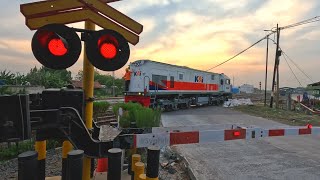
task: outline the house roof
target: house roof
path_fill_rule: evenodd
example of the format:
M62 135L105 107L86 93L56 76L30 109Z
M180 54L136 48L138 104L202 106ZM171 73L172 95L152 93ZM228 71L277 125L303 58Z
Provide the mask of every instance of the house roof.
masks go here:
M72 80L72 85L76 88L81 88L82 90L83 86L83 82L82 81ZM99 89L103 88L101 84L97 81L95 81L94 84L94 89Z
M308 86L320 86L320 82L316 82L316 83L309 84Z

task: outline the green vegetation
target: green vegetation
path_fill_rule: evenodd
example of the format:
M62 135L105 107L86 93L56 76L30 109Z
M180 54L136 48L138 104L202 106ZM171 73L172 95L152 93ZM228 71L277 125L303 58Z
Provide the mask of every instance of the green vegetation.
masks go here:
M34 144L35 144L34 140L27 140L25 141L19 142L17 146L13 144L12 143L10 147L1 147L0 150L0 162L3 161L10 160L8 159L16 158L19 154L27 151L34 150ZM58 142L60 141L52 140L48 140L47 143L47 150L50 149L52 149L61 146L62 143Z
M32 85L36 85L43 86L46 88L61 88L71 83L72 78L71 76L71 72L66 70L55 70L44 67L38 68L35 67L30 70L30 71L26 76L26 80Z
M139 128L150 127L157 127L160 125L161 115L161 111L159 110L151 110L153 109L143 107L141 104L129 102L130 103L119 103L114 105L113 108L114 113L117 115L120 107L123 109L123 115L120 119L120 125L122 128L126 128L130 127L131 122L136 122L136 126Z
M70 83L72 79L71 74L71 72L66 70L55 70L44 67L39 68L35 67L31 69L27 75L22 75L18 73L14 74L9 71L5 70L4 71L0 71L0 80L4 81L6 85L25 85L29 84L32 85L43 86L46 88L60 88L65 86Z
M43 86L46 88L61 88L67 85L71 84L72 79L71 72L66 70L56 70L47 68L42 66L43 67L37 68L38 67L31 68L29 72L25 75L18 73L13 73L7 70L0 71L0 81L2 81L7 85L24 85ZM94 92L95 96L100 97L107 97L112 96L112 87L114 82L115 96L122 95L124 84L124 80L119 78L114 78L110 75L106 75L102 74L98 71L94 71L94 77L95 81L97 81L102 85L103 85L108 89L96 89ZM0 87L0 94L14 94L4 87ZM83 72L79 71L75 79L82 80Z
M116 78L114 79L113 76L107 74L105 75L100 73L99 71L95 71L94 74L94 80L98 82L102 85L106 86L109 90L109 92L108 93L105 89L101 90L95 90L94 92L95 96L100 97L108 97L112 95L112 91L113 81L114 81L115 91L115 95L122 95L123 90L124 86L124 80L119 78ZM82 80L83 75L83 71L81 69L76 76L77 81L78 80Z
M149 108L145 108L139 111L134 111L134 116L136 120L136 123L137 127L158 127L160 125L161 115L161 111L159 110L153 110Z
M100 115L106 112L110 106L110 104L108 102L104 101L102 102L94 102L93 105L93 110L94 118L96 118Z
M251 106L242 106L234 107L233 109L252 115L269 119L280 122L285 124L299 126L303 126L309 123L316 126L320 126L320 116L318 115L308 115L301 112L289 111L280 109L270 108L269 107L269 106L266 107L262 105L255 105Z

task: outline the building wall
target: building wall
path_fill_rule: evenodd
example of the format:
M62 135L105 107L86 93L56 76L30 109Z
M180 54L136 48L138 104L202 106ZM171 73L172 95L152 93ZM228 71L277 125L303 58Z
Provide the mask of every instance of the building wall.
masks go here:
M242 84L244 85L241 85L239 89L240 89L240 92L245 93L254 93L254 86L252 85L246 84Z
M23 92L24 91L28 94L33 94L42 93L43 90L45 90L45 87L41 86L23 86L7 85L6 88L7 86L9 90L15 93Z

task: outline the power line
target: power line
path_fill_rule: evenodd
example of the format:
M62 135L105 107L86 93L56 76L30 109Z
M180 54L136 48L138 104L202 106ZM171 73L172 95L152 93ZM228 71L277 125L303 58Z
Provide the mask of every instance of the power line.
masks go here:
M267 38L268 38L269 35L274 34L276 33L274 32L272 32L256 42L247 48L240 52L228 59L217 65L212 67L205 71L209 71L224 64L228 62L245 52L250 49L254 46L261 42L263 40ZM282 27L278 28L281 30L290 28L298 26L315 22L320 21L320 16L315 16L315 17L305 20L289 25Z
M282 53L297 67L311 82L314 83L314 82L311 77L302 70L289 56L284 52Z
M313 84L314 82L310 76L306 73L304 72L306 71L301 70L303 69L299 67L298 64L297 64L283 51L279 45L279 48L286 57L294 64L296 68L300 70ZM272 39L268 38L272 41L276 44L276 42Z
M315 16L315 17L305 20L289 25L282 27L280 27L280 30L286 29L302 25L311 23L315 22L320 21L320 16Z
M302 86L302 84L301 83L293 71L285 56L283 56L286 62L292 73L298 82L299 82L300 86L301 88Z
M212 67L205 71L209 71L215 68L224 64L229 61L230 61L243 53L250 49L254 46L256 45L265 39L270 35L274 33L275 32L273 32L269 34L259 40L247 48L240 52L228 59L217 65Z

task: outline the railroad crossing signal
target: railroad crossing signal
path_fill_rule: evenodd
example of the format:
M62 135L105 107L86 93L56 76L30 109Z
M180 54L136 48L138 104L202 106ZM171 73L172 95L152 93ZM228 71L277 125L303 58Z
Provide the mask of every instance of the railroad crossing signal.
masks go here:
M259 88L261 92L261 82L259 82Z
M35 30L48 24L65 24L79 22L87 20L91 21L105 29L110 29L118 32L127 39L127 41L134 45L136 45L139 41L139 34L143 31L143 26L129 17L123 14L100 0L52 0L48 1L42 1L33 3L23 4L19 7L22 14L26 17L26 24L31 30Z
M83 39L86 44L86 50L87 56L92 65L101 70L108 71L118 70L126 64L130 55L130 50L128 42L134 45L139 42L139 34L143 31L143 26L105 3L115 1L115 0L64 0L51 0L20 5L20 12L26 17L26 24L31 30L38 29L32 40L32 51L37 60L43 65L49 68L56 69L65 69L73 65L77 60L81 52L81 42L75 31L80 31L61 24L64 24L85 21L91 21L105 29L100 31L82 31L85 35Z
M74 30L62 24L48 24L37 30L32 39L32 50L35 57L40 63L46 67L53 69L66 69L73 65L78 59L81 52L81 43L80 39ZM118 70L126 64L130 55L130 50L128 42L122 35L115 31L104 29L106 30L88 32L85 39L87 56L92 65L101 70L110 71Z
M82 39L86 44L86 54L84 58L83 75L84 73L83 85L86 99L92 99L93 93L94 69L92 65L102 70L106 70L113 71L118 69L125 65L129 58L130 52L128 42L135 46L139 41L139 35L143 29L142 25L106 4L118 0L49 0L26 4L21 4L20 9L21 13L26 17L26 25L32 30L38 29L32 41L32 49L36 58L44 65L51 68L60 69L69 67L76 62L81 51L81 43L78 37L75 36L75 30L61 24L65 24L85 21L86 30L77 30L83 33ZM91 129L92 127L93 101L88 101L85 106L85 111L84 109L86 128ZM90 167L91 162L90 158L86 157L83 162L83 180L90 180ZM105 29L101 31L94 31L94 23ZM69 149L64 144L62 149ZM46 149L42 147L38 149Z
M32 50L35 57L40 63L46 67L53 69L65 69L73 65L78 59L81 52L81 43L80 39L76 33L76 32L64 25L58 24L50 24L40 28L34 35L32 39Z

